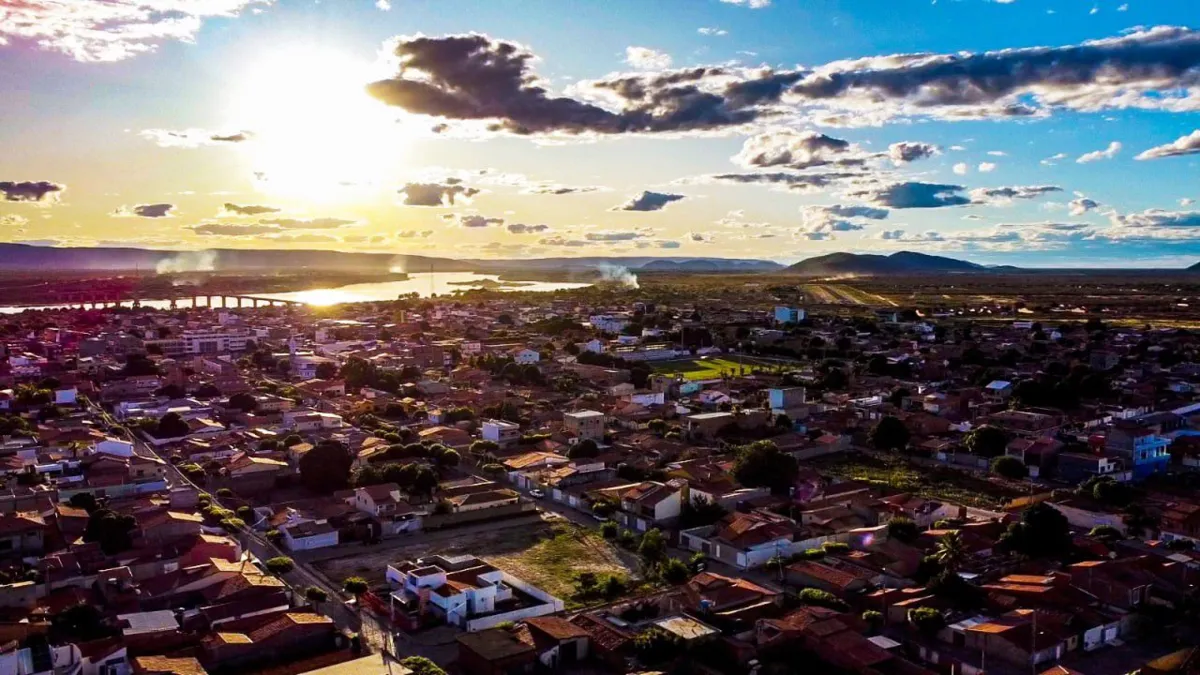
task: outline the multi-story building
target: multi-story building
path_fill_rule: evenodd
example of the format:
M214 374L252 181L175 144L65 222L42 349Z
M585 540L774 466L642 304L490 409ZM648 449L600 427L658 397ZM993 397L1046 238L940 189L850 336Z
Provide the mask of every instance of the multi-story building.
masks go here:
M577 412L563 413L564 428L581 440L586 439L599 440L603 438L605 430L605 416L603 412L587 410Z
M1159 435L1154 428L1136 421L1117 421L1106 435L1106 450L1129 461L1134 479L1139 480L1157 473L1164 473L1169 469L1170 455L1167 449L1171 442L1169 438Z

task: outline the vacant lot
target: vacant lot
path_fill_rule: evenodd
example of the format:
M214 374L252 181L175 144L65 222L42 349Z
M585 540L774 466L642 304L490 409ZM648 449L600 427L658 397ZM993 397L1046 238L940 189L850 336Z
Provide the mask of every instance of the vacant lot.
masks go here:
M813 462L824 473L844 478L884 485L928 499L941 500L978 508L995 509L1024 493L1003 480L981 478L958 470L918 465L901 458L879 458L867 455L847 455Z
M770 368L778 365L762 360L749 357L704 357L706 358L690 359L657 363L652 366L656 372L672 374L680 374L688 380L700 380L719 379L725 376L739 376L743 374L750 374L755 367L765 367Z
M385 583L386 568L389 564L436 554L451 555L474 555L561 598L570 605L576 575L582 571L633 576L635 568L631 557L617 550L595 532L562 520L553 522L539 522L521 526L470 532L456 538L441 532L431 536L419 534L413 538L397 540L394 545L350 552L344 557L314 562L313 566L337 587L349 576L361 576L374 587Z

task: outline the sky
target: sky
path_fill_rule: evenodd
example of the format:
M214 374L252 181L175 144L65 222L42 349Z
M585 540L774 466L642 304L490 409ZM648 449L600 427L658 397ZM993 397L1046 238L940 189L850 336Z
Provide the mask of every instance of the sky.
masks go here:
M312 248L485 258L630 255L759 258L787 262L832 252L884 253L912 250L994 264L1052 267L1183 267L1200 261L1200 34L1193 0L106 0L0 0L0 240L55 246L130 246L167 249Z

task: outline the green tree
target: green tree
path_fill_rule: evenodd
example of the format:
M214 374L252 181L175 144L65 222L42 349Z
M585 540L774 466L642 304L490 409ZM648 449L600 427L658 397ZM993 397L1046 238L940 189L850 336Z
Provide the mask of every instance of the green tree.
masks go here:
M653 528L645 532L638 547L638 554L644 566L648 569L654 569L665 560L667 551L666 538L658 528Z
M845 609L846 605L843 601L833 594L825 590L814 588L804 588L798 593L798 598L802 604L824 607L839 610Z
M737 449L735 458L734 475L744 487L766 487L775 492L784 492L794 484L799 468L795 458L783 452L771 441L758 441Z
M90 514L84 533L83 539L87 542L97 542L104 553L114 555L132 548L132 532L137 526L136 519L130 515L120 514L108 509L97 509Z
M347 593L353 595L356 599L369 590L369 584L362 577L353 576L346 579L343 584L343 590Z
M567 457L571 459L584 459L597 457L599 453L599 448L596 442L591 439L583 439L570 446L567 452Z
M945 618L938 610L928 607L918 607L908 611L908 620L919 630L923 633L930 636L934 635L945 626Z
M1120 540L1124 538L1123 533L1115 527L1108 525L1101 525L1092 528L1089 532L1090 537L1103 540L1108 542L1112 542Z
M998 457L1005 454L1009 439L1007 433L997 427L990 425L983 425L969 432L964 439L964 445L969 452L977 456L988 458Z
M996 475L1013 480L1019 480L1028 476L1028 469L1024 463L1018 458L1014 456L1003 455L994 458L991 463L991 471Z
M309 586L305 591L305 598L316 605L328 601L328 595L322 588L315 586Z
M967 548L960 532L955 529L941 537L936 546L933 556L944 570L956 572L966 560L967 554Z
M902 450L907 446L911 435L906 426L897 418L893 416L884 416L869 432L868 440L875 449L883 451Z
M999 548L1035 558L1048 558L1059 557L1071 548L1070 526L1066 518L1058 510L1043 501L1025 510L1019 522L1012 523L997 543Z
M669 584L678 585L685 583L691 577L691 571L686 563L676 558L670 558L663 563L660 568L660 575L663 580Z
M299 470L302 483L311 490L318 493L327 494L347 487L353 459L342 444L333 440L324 440L302 456L299 462Z
M247 413L252 412L257 408L257 402L254 395L246 392L231 395L228 402L229 407L240 410Z
M912 543L917 539L920 533L919 528L914 521L906 517L901 517L894 518L888 522L888 531L889 537L904 543Z
M189 435L191 431L189 426L179 413L173 412L168 412L159 420L153 435L157 438L161 439L170 438L181 438Z
M447 675L446 672L435 663L427 658L419 656L410 656L401 660L400 664L411 671L415 675Z
M284 556L278 556L267 560L264 564L267 570L272 574L278 576L283 576L295 569L295 563L290 557Z

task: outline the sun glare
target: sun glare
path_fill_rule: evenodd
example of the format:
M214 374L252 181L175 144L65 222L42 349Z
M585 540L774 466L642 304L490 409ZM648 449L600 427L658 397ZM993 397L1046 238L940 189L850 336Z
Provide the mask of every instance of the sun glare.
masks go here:
M237 128L252 131L253 141L245 145L250 167L260 178L262 189L268 193L319 202L343 200L370 188L403 160L406 132L404 124L398 123L396 113L365 94L364 86L381 75L371 63L358 61L331 50L294 48L277 52L269 58L251 65L233 96L230 115Z

